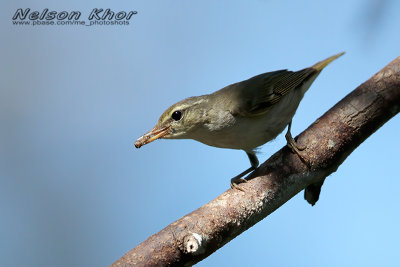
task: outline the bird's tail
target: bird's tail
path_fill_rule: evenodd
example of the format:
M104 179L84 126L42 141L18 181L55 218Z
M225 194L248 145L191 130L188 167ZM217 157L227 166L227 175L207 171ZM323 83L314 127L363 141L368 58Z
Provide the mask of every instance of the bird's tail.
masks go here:
M326 66L336 59L346 53L344 52L340 52L342 53L339 53L326 59L315 64L311 67L319 72L323 70Z

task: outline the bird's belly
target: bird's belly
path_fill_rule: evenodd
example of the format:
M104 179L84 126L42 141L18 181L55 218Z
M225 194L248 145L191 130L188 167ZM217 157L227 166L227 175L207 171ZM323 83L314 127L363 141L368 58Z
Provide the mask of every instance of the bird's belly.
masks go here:
M211 146L223 148L240 149L248 151L260 146L275 138L284 130L288 123L286 120L278 120L274 121L262 119L253 120L243 119L231 127L212 132L207 138L196 138L198 141Z
M258 122L242 122L237 129L233 129L228 133L226 135L225 142L220 143L223 145L227 145L225 147L238 149L251 150L264 144L272 140L278 136L286 127L287 123L281 121L271 124L271 122L266 123L261 120Z

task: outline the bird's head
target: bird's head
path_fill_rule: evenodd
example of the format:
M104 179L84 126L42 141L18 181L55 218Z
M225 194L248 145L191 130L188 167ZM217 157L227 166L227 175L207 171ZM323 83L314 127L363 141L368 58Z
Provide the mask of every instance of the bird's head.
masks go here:
M196 97L191 97L183 100L169 107L160 117L155 127L135 141L135 147L138 148L155 140L163 138L164 139L190 139L198 127L198 126L202 124L206 115L203 107L207 100L207 96L200 96Z

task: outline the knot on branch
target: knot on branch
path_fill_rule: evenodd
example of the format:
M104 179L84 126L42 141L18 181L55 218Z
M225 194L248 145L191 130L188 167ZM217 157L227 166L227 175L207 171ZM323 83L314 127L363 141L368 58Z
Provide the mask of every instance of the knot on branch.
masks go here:
M185 236L183 240L184 252L190 254L188 253L196 255L201 254L205 251L204 247L205 241L204 243L204 238L202 238L202 236L196 233L192 233L190 234Z

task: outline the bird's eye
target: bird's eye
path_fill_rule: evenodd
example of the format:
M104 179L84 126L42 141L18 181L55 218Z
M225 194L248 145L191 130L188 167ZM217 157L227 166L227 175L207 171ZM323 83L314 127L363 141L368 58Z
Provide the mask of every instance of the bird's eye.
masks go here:
M179 111L174 111L171 116L172 119L176 121L179 121L182 117L182 112L178 110Z

